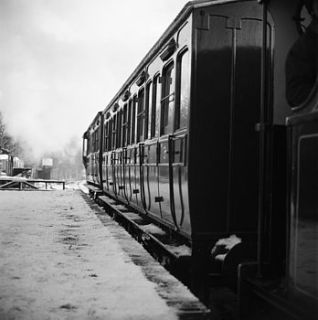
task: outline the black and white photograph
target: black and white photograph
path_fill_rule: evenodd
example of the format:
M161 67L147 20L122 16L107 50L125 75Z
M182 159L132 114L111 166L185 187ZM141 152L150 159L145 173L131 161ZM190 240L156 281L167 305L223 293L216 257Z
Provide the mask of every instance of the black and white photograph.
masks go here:
M318 315L318 0L0 0L0 320L315 320Z

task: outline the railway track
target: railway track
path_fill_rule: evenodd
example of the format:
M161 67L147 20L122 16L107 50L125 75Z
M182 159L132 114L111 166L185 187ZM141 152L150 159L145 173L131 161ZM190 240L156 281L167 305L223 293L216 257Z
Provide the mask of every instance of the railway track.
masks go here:
M149 252L152 257L156 260L177 279L190 289L192 285L189 279L191 278L191 247L186 240L172 230L156 224L156 222L146 215L142 215L127 205L123 204L120 200L115 199L107 195L99 189L93 186L89 185L89 192L90 196L99 207L103 208L103 214L98 215L103 223L103 215L107 214L115 221L121 225L125 230ZM210 273L207 279L207 286L203 296L198 297L198 304L193 302L181 301L177 299L172 300L185 311L186 317L181 319L199 319L228 320L233 320L238 319L238 302L236 294L223 283L214 273ZM165 288L175 286L160 279L160 275L151 272L147 275L149 269L146 264L152 264L149 260L146 262L143 256L132 254L128 245L127 252L137 265L145 267L145 274L152 280L161 283L161 286ZM194 317L187 317L194 312ZM197 292L192 293L197 296Z
M105 209L105 212L126 229L138 242L142 244L155 259L175 276L187 284L186 281L188 271L186 265L191 256L191 248L185 239L172 230L159 225L145 215L146 216L141 215L130 207L115 199L106 195L94 187L89 186L90 195L95 201L99 205Z

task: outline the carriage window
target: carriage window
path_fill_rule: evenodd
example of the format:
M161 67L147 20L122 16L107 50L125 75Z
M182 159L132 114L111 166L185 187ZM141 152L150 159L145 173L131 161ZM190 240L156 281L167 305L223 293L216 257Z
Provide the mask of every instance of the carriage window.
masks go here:
M144 89L142 89L139 91L138 98L138 102L137 121L137 142L142 141L143 141L144 122Z
M117 123L117 115L115 115L112 122L112 149L115 149L116 147L116 139Z
M108 150L109 136L108 137L109 130L108 128L109 124L110 123L106 122L104 132L104 151L107 151Z
M173 79L172 75L173 75L174 66L173 64L169 64L165 69L163 74L162 85L162 97L161 101L160 134L162 135L168 133L172 131L172 116L174 101L173 83Z
M93 151L96 152L96 131L94 131L93 135L94 143L93 147Z
M151 138L158 136L159 125L159 117L160 103L160 99L159 80L159 75L158 75L154 78L153 85L152 96L151 115Z
M85 158L88 154L88 140L85 136L83 139L83 149L82 153L84 157L85 155Z
M121 147L121 125L122 111L119 111L117 114L117 133L116 131L117 140L116 144L117 148Z
M100 136L99 131L100 133L100 128L99 126L96 130L96 151L100 150L99 149L99 140Z
M127 118L128 114L127 105L128 104L124 105L122 121L122 145L123 147L127 146L128 130L128 123Z
M190 67L189 50L185 50L179 57L177 63L177 93L176 97L175 118L175 125L174 123L175 130L182 128L187 127L187 123L188 113L190 105Z
M131 129L131 139L130 143L133 144L135 141L135 133L136 111L136 100L137 100L136 96L134 96L131 104L130 105L131 113L130 117Z
M152 83L151 82L147 84L146 89L146 96L145 113L145 121L144 138L148 140L149 134L148 130L151 128L151 121L149 124L149 122L151 118L150 112L151 100L151 95L150 90L151 92L151 87Z
M87 140L87 154L90 154L91 152L91 139L90 135L88 135Z
M112 119L109 120L108 133L108 146L107 150L110 151L112 148L112 123L113 123Z
M96 129L94 132L94 152L95 152L97 148L97 144L96 137L97 139Z
M131 121L132 105L132 100L130 100L128 106L128 117L127 119L128 123L127 138L127 144L129 145L131 142Z
M93 135L93 150L91 151L95 152L96 150L96 133L94 130Z

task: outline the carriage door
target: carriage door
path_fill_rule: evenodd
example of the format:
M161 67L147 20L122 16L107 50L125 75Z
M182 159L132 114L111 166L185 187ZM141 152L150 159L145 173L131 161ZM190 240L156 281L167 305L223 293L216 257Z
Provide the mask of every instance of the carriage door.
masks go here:
M105 176L106 182L106 190L110 192L111 192L113 187L112 188L113 183L112 170L111 151L112 145L112 130L113 122L110 118L106 124L107 131L106 142L105 162L106 170L106 178Z
M104 125L104 140L103 159L103 190L109 190L108 171L108 153L107 155L109 140L109 121L106 120L105 124Z
M112 187L112 191L117 197L117 188L116 173L117 159L117 155L115 150L116 148L116 141L117 121L117 115L115 115L112 120L112 142L111 161L111 170L112 184L111 182Z
M117 127L116 138L117 142L116 147L116 184L118 195L120 195L123 199L125 195L126 194L124 194L123 169L124 152L122 148L122 123L123 111L121 110L117 112Z
M176 81L176 92L174 118L174 135L169 138L169 163L170 187L172 190L173 199L172 208L178 228L190 235L191 231L191 227L189 210L188 191L188 179L187 156L188 124L188 118L190 103L190 53L188 49L184 47L177 56Z
M174 205L173 190L170 185L171 181L171 163L168 161L171 160L171 155L168 151L172 152L170 140L173 128L173 112L175 96L174 91L174 63L170 63L164 68L161 82L162 88L160 118L160 133L158 155L159 155L158 162L159 193L158 201L160 202L162 218L177 226L177 222L174 213Z
M136 195L139 206L144 208L146 210L145 196L144 179L144 165L143 165L145 158L144 142L146 122L145 109L145 91L143 87L139 90L138 95L137 118L137 132L136 137L138 145L136 149Z
M128 190L129 183L127 171L128 157L127 147L129 135L129 131L128 112L128 107L127 103L126 103L123 108L122 119L122 152L121 159L122 167L121 165L122 175L122 183L123 195L126 200L129 201L128 193L129 189Z

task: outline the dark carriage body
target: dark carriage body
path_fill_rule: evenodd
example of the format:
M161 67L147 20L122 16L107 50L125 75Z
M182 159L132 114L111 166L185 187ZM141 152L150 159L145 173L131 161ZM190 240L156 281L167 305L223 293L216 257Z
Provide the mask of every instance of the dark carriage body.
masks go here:
M103 137L103 170L104 190L128 202L139 210L148 213L173 228L178 229L188 238L199 237L209 238L211 242L219 237L233 233L256 235L258 203L257 199L258 185L258 133L255 127L261 120L260 115L262 87L262 47L263 17L262 6L255 2L214 4L201 1L188 4L163 36L145 58L103 113L104 117Z
M297 14L303 14L303 5L298 0L246 1L225 1L194 1L188 3L145 57L105 109L97 115L84 136L88 148L84 158L87 171L87 180L107 193L153 219L158 223L182 236L192 249L192 271L197 287L209 279L211 284L230 284L238 290L242 314L250 293L287 315L289 307L294 304L292 285L295 281L295 253L298 234L295 229L295 191L300 185L295 173L297 143L293 141L287 151L286 118L292 114L285 95L285 61L290 48L299 37L300 23ZM227 253L221 263L210 253L218 241L235 234L241 242ZM287 139L294 141L301 127L296 120L291 120ZM307 140L301 150L313 157L310 161L315 162L314 150L315 142ZM316 96L312 95L311 106L302 106L299 112L308 113L315 107ZM272 289L281 288L291 294L275 296L271 294ZM303 179L302 191L316 185ZM314 278L317 282L317 263L313 262ZM312 195L307 206L315 206L315 199ZM312 120L310 126L315 131L317 120ZM316 253L316 243L313 239L312 251ZM313 299L315 308L317 304L317 294ZM312 287L317 290L317 283Z
M102 185L101 181L101 165L100 167L101 159L101 146L102 140L101 142L102 122L102 113L99 111L83 136L83 162L86 172L86 181L99 187L103 186Z

